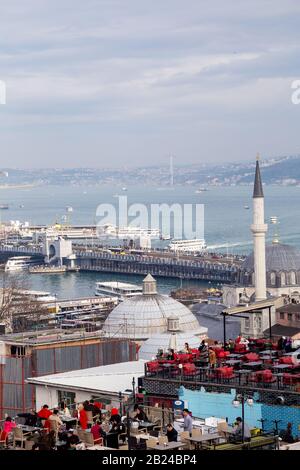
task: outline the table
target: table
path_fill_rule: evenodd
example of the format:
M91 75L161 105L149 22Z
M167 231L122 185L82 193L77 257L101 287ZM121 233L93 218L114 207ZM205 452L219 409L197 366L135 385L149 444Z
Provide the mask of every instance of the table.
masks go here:
M145 428L150 430L152 428L156 425L155 424L151 422L147 422L141 421L139 423L139 429L141 428Z
M206 433L208 434L201 435L201 436L185 438L187 440L195 443L195 445L197 448L204 442L209 442L221 438L220 434L218 433L211 433L213 434Z
M240 360L234 359L232 359L224 362L226 363L224 364L229 365L234 365L232 366L240 364L243 361L239 359Z
M237 370L236 373L237 374L239 375L239 386L241 383L241 378L244 374L246 377L246 384L248 384L249 380L249 374L253 373L252 372L252 370L248 369L240 369L242 370Z
M244 364L246 368L247 367L250 367L252 369L256 369L260 367L264 363L261 361L254 361L252 362L248 362Z
M154 450L159 450L163 451L170 450L179 449L179 448L184 446L184 443L182 442L169 442L165 445L162 445L158 444L155 448Z
M289 364L280 364L272 366L273 369L282 370L293 368L293 365Z
M87 450L94 450L92 451L97 450L101 451L110 450L116 451L119 449L104 446L98 445L93 445L95 446L87 447L86 451Z
M37 427L26 425L18 425L17 427L21 429L22 429L23 432L30 432L34 433L35 432L42 431L45 429L41 427Z

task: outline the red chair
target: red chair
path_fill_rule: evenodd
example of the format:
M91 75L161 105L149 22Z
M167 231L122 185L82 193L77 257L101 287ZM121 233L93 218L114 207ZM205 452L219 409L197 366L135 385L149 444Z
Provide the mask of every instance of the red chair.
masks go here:
M177 354L177 361L178 361L183 364L184 363L192 362L192 354Z
M249 362L254 362L259 360L260 358L258 354L254 353L248 353L244 355L243 359Z
M234 353L244 353L248 350L246 350L246 346L244 344L236 343L234 349Z
M279 362L280 364L293 365L293 361L291 356L284 356L280 358L279 357Z
M187 364L183 364L183 375L186 376L195 376L197 371L196 368L195 364L191 363L185 363Z
M6 446L7 446L7 443L8 433L3 430L1 430L0 435L0 444Z
M262 382L265 384L267 384L272 383L276 381L276 377L274 377L272 371L268 369L265 370L261 372L263 373L261 374L262 378Z
M294 381L294 379L295 375L294 377L292 374L287 373L283 373L283 384L286 385L293 385Z
M159 364L158 361L152 361L147 363L147 370L150 374L154 374L154 375L158 372L162 370L162 369Z

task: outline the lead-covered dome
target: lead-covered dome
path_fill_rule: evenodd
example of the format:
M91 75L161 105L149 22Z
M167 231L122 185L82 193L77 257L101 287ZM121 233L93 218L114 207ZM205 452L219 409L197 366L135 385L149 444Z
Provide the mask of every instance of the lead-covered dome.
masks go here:
M300 251L296 248L289 245L278 243L273 243L273 244L266 246L266 263L267 285L269 287L298 286L300 283ZM254 253L252 252L245 260L241 266L239 277L240 283L244 285L254 285Z
M143 282L143 294L125 300L113 309L104 323L103 330L110 335L131 337L137 339L146 339L156 334L163 333L168 329L168 318L176 316L179 320L179 330L182 332L191 332L195 335L203 333L198 321L191 311L185 306L171 297L157 293L155 280L152 276L148 275Z

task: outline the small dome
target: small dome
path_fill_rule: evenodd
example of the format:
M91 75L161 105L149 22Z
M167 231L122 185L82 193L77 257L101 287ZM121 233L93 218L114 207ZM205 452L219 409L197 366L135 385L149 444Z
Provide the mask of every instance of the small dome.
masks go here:
M174 299L166 295L157 294L150 294L147 289L142 295L136 296L125 300L113 309L104 323L103 330L110 335L131 337L137 339L146 339L156 334L167 332L169 318L173 319L174 325L174 317L179 319L179 332L192 332L196 335L201 329L198 320L188 308ZM151 283L153 288L153 278L145 280Z

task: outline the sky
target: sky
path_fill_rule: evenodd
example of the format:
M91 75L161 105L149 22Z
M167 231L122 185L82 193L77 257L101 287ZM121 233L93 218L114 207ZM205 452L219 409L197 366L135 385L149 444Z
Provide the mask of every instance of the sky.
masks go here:
M201 164L251 160L259 152L263 158L299 153L300 106L292 103L292 82L300 79L300 2L296 0L150 0L1 0L0 21L0 79L6 85L6 104L0 104L0 167L112 167L166 164L170 155L174 155L174 165L194 163Z

